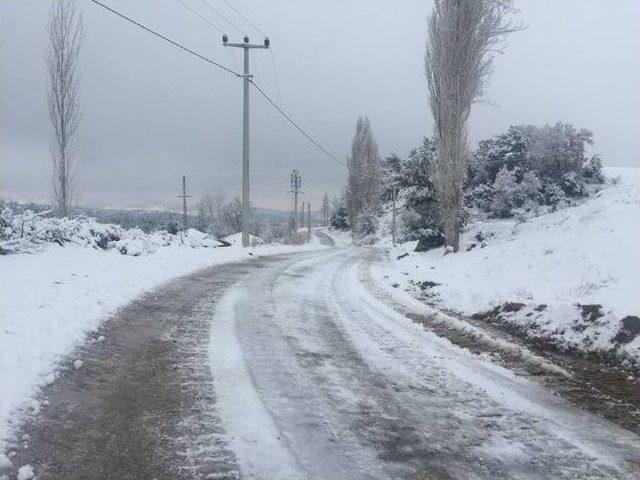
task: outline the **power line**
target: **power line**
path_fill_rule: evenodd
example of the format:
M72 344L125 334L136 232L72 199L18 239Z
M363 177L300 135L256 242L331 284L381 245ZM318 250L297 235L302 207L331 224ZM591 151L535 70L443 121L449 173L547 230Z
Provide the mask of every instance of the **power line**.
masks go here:
M221 0L229 7L249 25L262 35L266 37L267 36L265 32L254 24L248 17L244 15L227 0ZM274 57L273 50L270 50L270 58L271 62L279 101L282 102L281 89L275 61Z
M228 19L225 15L221 13L218 9L214 8L208 0L199 0L212 11L223 19L240 33L244 35L244 31L238 27L235 23Z
M226 33L219 27L203 15L194 9L188 4L182 0L177 0L178 2L190 11L217 31L222 34Z
M251 79L248 80L256 89L278 112L306 138L321 151L338 163L345 167L348 167L346 163L340 160L332 154L309 134L284 111L260 86Z
M221 0L228 6L237 14L248 24L252 27L262 35L266 37L268 35L258 27L245 16L237 9L227 0Z
M233 50L229 50L234 65L237 70L240 70L240 67L237 59Z
M227 67L216 62L209 58L202 55L154 30L144 25L97 0L90 0L90 1L106 10L140 28L148 33L157 37L169 43L183 51L188 53L231 74L237 77L242 77L242 75Z
M272 68L275 80L276 86L279 102L282 102L282 98L281 93L279 78L277 71L275 60L273 52L273 49L270 49L270 56Z
M330 152L310 135L283 110L258 84L251 79L249 81L257 90L280 114L317 148L335 161L349 170L348 164L340 160ZM367 174L363 172L357 172L358 176L375 179L381 179L381 177Z
M104 4L98 0L89 0L93 3L151 34L169 43L183 51L188 53L239 78L245 78L243 75L202 55L156 31L144 25L122 13ZM288 114L252 79L247 79L265 99L297 130L309 141L317 148L333 160L348 169L348 165L330 152L313 137L308 133ZM359 175L372 178L378 178L361 173Z

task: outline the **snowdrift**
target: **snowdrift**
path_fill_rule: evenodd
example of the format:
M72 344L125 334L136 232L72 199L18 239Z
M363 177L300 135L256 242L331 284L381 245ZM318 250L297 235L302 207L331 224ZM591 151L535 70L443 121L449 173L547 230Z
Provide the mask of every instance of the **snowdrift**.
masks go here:
M221 245L216 239L196 230L189 230L188 235L173 235L163 231L147 234L137 229L125 229L117 225L101 224L90 218L58 219L27 212L17 214L5 209L1 215L0 247L3 253L0 259L0 448L13 423L21 418L24 413L37 412L43 399L34 397L40 385L56 381L60 371L73 366L73 360L65 357L82 341L97 341L92 332L120 308L140 295L172 279L210 266L269 255L320 248L318 241L303 246L261 245L248 249L240 247L239 236L231 236L228 248L212 248Z
M560 348L617 355L625 361L640 366L640 300L638 279L640 270L640 169L608 169L609 183L593 197L576 206L563 209L526 220L498 220L474 222L463 236L460 253L446 255L443 248L423 253L413 252L415 241L391 249L389 265L374 270L376 277L385 285L395 284L437 305L452 309L466 315L476 315L488 320L508 323L530 336L546 338Z
M181 234L175 235L162 230L146 233L137 228L127 229L115 224L103 224L90 217L63 218L47 217L48 211L38 213L28 210L18 213L5 206L0 213L0 254L25 253L34 253L42 250L45 245L55 243L60 245L71 244L103 250L114 250L124 255L139 256L153 253L162 247L178 244L195 248L213 248L223 245L212 236L191 228L186 235Z

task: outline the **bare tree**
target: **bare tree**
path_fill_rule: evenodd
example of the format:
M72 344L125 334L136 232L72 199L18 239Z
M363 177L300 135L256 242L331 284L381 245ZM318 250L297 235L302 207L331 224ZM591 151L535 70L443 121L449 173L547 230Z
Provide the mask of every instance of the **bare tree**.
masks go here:
M378 152L378 147L373 135L370 120L366 117L361 117L357 119L356 128L351 147L351 155L348 159L348 179L346 195L347 210L351 225L355 225L358 217L363 210L376 208L378 203L380 158Z
M467 172L468 148L467 123L472 104L482 96L488 77L492 71L494 53L499 52L506 35L520 28L509 19L514 10L513 0L435 0L433 11L429 17L425 61L425 68L429 91L429 102L433 118L437 151L434 176L443 217L445 244L458 251L461 226L460 221L460 212L462 201L462 186Z
M225 205L222 214L222 218L224 226L232 233L236 233L242 231L242 204L240 197L236 196L234 199Z
M224 231L223 224L225 220L224 215L224 211L227 203L225 192L217 192L213 194L208 193L202 196L197 205L198 213L198 226L204 231L213 231L219 234Z
M83 24L81 15L77 12L75 0L55 0L52 4L48 24L49 44L46 54L46 63L49 75L48 99L49 109L49 116L53 131L53 139L51 143L53 170L53 199L58 214L67 216L77 197L73 144L80 122L79 81L78 67L79 55L83 38Z

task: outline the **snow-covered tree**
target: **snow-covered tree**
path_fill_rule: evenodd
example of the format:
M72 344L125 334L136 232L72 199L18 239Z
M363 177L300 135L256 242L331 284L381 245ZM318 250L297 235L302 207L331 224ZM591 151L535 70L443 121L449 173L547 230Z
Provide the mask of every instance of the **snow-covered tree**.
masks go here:
M236 197L230 201L228 201L225 194L221 192L203 195L197 205L197 211L196 224L199 229L206 232L212 233L219 237L222 237L242 231L242 206L240 198ZM262 226L254 223L251 227L252 233L255 235Z
M425 69L429 92L429 103L434 121L434 132L438 150L434 179L437 186L442 215L445 243L456 251L459 247L463 193L463 185L467 171L468 155L467 122L473 102L482 95L484 86L492 69L492 55L500 46L507 34L515 30L509 18L513 10L512 0L435 0L433 10L428 21L428 31L425 58Z
M359 213L355 223L352 228L352 234L353 232L355 242L359 244L373 244L377 239L376 234L379 228L379 212L375 207L369 206L365 206Z
M523 125L511 126L507 132L480 142L469 167L469 185L474 186L481 184L491 184L495 179L498 171L503 167L510 169L518 168L533 171L545 183L553 182L560 185L566 174L572 172L594 183L603 182L601 162L598 157L587 159L586 148L593 143L591 132L585 129L577 129L569 124L559 122L552 126L546 125L540 127L532 125Z
M330 224L332 228L340 230L344 230L348 229L350 225L349 218L346 205L345 196L342 194L334 197L331 203Z
M347 158L348 174L348 180L345 193L347 212L351 225L356 225L359 214L365 209L376 210L379 204L380 186L380 160L377 143L374 139L370 122L367 117L360 117L356 123L356 128L351 147L351 155Z
M588 130L575 128L571 125L558 122L552 126L519 125L510 127L506 133L481 141L470 163L467 190L467 203L497 217L511 216L516 209L531 210L533 205L545 204L554 208L572 198L588 195L595 185L605 182L601 162L597 155L588 159L585 148L592 143L592 134ZM509 197L513 192L517 192L516 198Z
M434 140L425 138L421 146L411 151L409 155L402 163L399 177L401 189L400 198L404 207L401 217L403 225L404 237L408 239L415 239L419 241L417 249L423 250L444 244L442 214L435 185L433 179L436 153L437 149Z
M596 184L601 184L605 182L605 178L603 170L602 162L599 155L593 155L584 165L582 169L582 175L588 182Z

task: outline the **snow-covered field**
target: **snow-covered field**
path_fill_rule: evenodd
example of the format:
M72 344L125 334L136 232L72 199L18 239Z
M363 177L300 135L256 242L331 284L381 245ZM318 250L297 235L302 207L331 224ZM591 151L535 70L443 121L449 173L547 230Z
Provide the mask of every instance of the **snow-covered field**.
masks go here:
M0 293L1 313L0 336L0 440L7 433L11 418L19 416L20 410L38 409L38 402L29 400L41 384L56 381L55 365L93 330L118 309L143 293L171 279L209 266L292 251L319 248L317 240L309 245L300 246L268 245L245 249L239 246L239 238L235 236L230 239L232 246L227 248L194 248L188 243L175 242L166 246L156 246L151 254L137 256L123 255L116 249L105 250L68 243L64 246L48 243L36 254L23 253L0 256Z
M499 307L506 302L517 302L494 312L503 321L521 327L530 335L549 339L560 347L603 352L612 351L636 363L640 362L640 335L635 336L640 330L640 307L640 247L640 169L630 168L607 169L607 175L614 179L592 198L577 206L566 208L521 222L514 220L475 221L463 235L460 253L446 255L442 248L423 253L413 252L414 242L390 248L389 261L373 268L374 277L387 288L408 291L435 304L469 315Z

